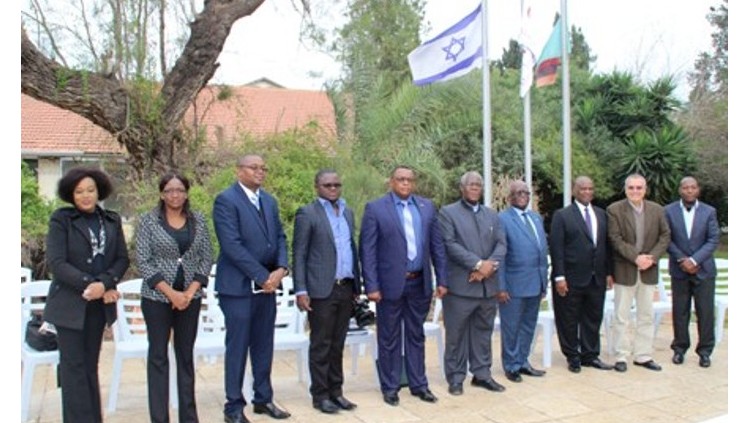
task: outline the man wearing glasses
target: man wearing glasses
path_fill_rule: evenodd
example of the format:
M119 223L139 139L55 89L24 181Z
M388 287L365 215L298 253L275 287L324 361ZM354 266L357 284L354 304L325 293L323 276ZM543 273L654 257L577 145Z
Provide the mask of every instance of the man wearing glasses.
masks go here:
M406 373L411 394L428 403L433 403L438 400L429 388L425 370L425 339L423 325L431 304L433 289L432 267L434 266L438 285L445 285L446 257L435 205L429 200L413 194L415 178L414 170L405 166L398 166L391 172L390 183L391 191L382 197L368 203L363 214L360 238L360 252L363 278L368 299L377 303L378 373L384 402L394 407L399 404L399 392L402 369L402 350L405 357Z
M522 376L542 377L546 372L532 367L528 360L535 330L541 301L546 292L548 281L548 246L541 216L529 208L530 193L529 188L525 182L518 180L511 182L508 199L511 206L499 214L500 223L505 232L507 251L504 258L499 265L499 302L502 348L502 362L506 378L513 382L522 382Z
M213 218L220 249L217 265L216 284L220 306L226 323L225 384L226 402L224 408L224 422L229 423L249 423L243 412L246 401L241 391L249 352L252 367L254 396L252 400L254 412L278 419L287 419L290 414L274 405L271 383L271 371L274 343L274 329L276 314L276 291L281 285L282 279L288 272L286 237L280 220L278 207L275 199L261 188L268 170L262 157L252 154L241 157L236 164L237 182L218 195L214 202Z
M313 407L328 415L343 410L352 410L357 406L343 396L343 354L354 298L360 295L360 278L357 251L354 238L355 224L353 213L341 196L342 184L336 171L324 168L315 175L315 187L318 197L311 203L298 209L295 217L293 241L293 276L297 307L307 313L310 329L309 366L311 379L310 391Z
M661 366L654 361L652 356L654 334L653 303L654 293L658 280L658 263L660 256L665 253L670 241L670 230L661 205L646 199L647 185L645 178L638 174L632 174L626 178L624 187L626 198L611 204L607 209L608 223L608 235L613 249L615 318L613 325L614 342L616 353L615 371L623 372L627 371L627 360L629 355L633 355L633 364L655 371L661 371ZM626 340L627 327L630 317L633 299L636 305L636 327L634 341L631 348L630 342Z

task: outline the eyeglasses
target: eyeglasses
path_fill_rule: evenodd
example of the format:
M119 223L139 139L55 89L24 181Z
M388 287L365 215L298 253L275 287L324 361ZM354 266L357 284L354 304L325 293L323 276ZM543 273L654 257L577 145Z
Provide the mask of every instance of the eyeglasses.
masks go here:
M644 188L644 186L627 186L626 188L629 190L643 190Z
M269 169L265 166L254 164L252 165L238 165L238 167L243 168L249 169L253 171L260 171L268 173Z
M394 177L393 180L399 183L413 183L415 180L415 178L411 177Z
M171 189L166 189L162 191L163 194L168 195L182 195L186 194L187 191L185 189L173 188L169 188Z
M528 196L530 195L530 191L526 191L524 190L522 191L516 191L514 194L514 195L519 196Z
M342 185L341 183L327 183L325 184L320 184L320 186L325 188L328 189L339 189L343 186Z

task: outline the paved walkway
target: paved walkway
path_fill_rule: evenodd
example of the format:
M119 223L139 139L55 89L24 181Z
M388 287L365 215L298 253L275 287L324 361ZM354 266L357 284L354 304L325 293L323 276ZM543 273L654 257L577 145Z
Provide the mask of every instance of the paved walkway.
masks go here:
M395 408L384 404L375 382L374 367L369 353L360 359L357 375L351 375L350 352L345 353L345 395L360 406L353 412L341 412L336 415L325 415L312 408L306 385L297 380L296 357L293 353L276 353L273 371L273 382L276 402L293 414L288 422L339 422L390 423L428 421L433 423L512 422L616 423L645 422L728 422L728 331L713 355L713 365L708 369L699 368L696 354L687 355L684 365L676 366L671 363L671 322L666 318L659 329L655 345L655 358L663 367L663 371L655 372L630 365L626 373L608 372L587 368L576 374L568 372L555 337L552 366L544 378L525 377L522 383L514 384L500 375L499 336L493 337L493 376L508 389L502 393L493 393L464 384L464 396L455 397L447 394L447 385L441 374L434 340L427 339L427 369L432 391L440 398L437 404L427 404L408 394L408 388L401 391L401 405ZM144 360L126 360L116 412L104 416L107 423L140 423L149 421L146 393L146 372ZM199 361L197 365L197 393L199 417L203 423L222 422L223 390L223 362L220 357L215 363ZM52 369L42 367L36 374L29 421L49 423L61 423L60 396ZM111 341L104 344L100 370L103 404L107 403L112 363L113 350ZM252 422L271 422L269 417L255 415L246 407L246 414ZM541 367L541 346L538 342L531 363ZM611 362L612 358L604 354L601 358ZM178 422L176 410L171 419ZM695 336L695 324L691 333Z

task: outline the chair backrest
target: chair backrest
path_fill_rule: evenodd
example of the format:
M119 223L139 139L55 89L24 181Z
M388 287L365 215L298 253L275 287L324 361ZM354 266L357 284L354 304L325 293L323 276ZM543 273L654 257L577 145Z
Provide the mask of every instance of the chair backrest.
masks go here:
M442 301L441 299L436 297L435 300L431 322L434 324L438 324L439 325L440 320L442 317Z
M139 278L121 282L117 285L117 289L122 296L117 302L117 320L115 326L114 336L115 342L140 341L147 339L147 330L141 307L141 290L143 279Z
M671 277L669 271L669 258L661 258L658 262L658 280L657 289L658 293L659 301L671 301Z
M277 313L275 326L277 333L300 333L304 332L304 322L305 314L298 309L296 305L296 299L293 290L293 282L291 277L287 276L282 279L282 289L277 294Z
M214 333L222 332L225 330L223 313L221 311L219 305L218 297L215 291L215 274L209 275L207 287L204 291L199 320L199 332L209 332Z
M44 310L46 300L51 282L50 280L37 280L28 282L21 284L21 324L20 333L22 345L25 341L26 324L34 314L42 314Z
M21 266L21 283L30 282L32 279L32 272L30 268L25 267Z
M729 282L728 259L715 259L717 270L715 296L728 296Z
M728 296L728 284L729 280L728 273L728 259L717 258L715 261L717 269L717 274L715 284L715 296ZM659 295L661 300L667 299L671 292L671 277L669 273L668 262L668 258L663 258L659 260Z

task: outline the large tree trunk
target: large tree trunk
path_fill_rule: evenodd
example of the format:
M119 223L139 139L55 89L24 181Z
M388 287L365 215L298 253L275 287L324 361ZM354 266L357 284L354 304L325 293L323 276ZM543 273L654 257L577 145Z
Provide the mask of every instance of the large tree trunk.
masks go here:
M212 77L219 65L217 59L234 23L239 19L251 15L265 0L205 0L204 9L190 25L190 36L181 55L167 75L159 92L155 87L153 93L144 92L143 86L134 86L113 76L66 68L43 55L30 40L23 28L21 43L21 91L32 97L78 114L111 133L128 152L134 175L141 178L155 172L160 173L167 169L179 169L173 158L183 145L182 120L191 102Z

